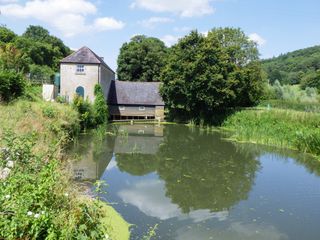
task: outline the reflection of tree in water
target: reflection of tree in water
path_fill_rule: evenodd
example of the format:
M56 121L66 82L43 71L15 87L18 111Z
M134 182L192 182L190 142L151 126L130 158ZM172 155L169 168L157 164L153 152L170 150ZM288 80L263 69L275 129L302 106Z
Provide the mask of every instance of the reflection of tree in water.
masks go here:
M156 171L158 162L155 155L148 154L132 153L118 153L120 154L116 154L117 164L118 168L122 171L127 172L133 175L138 176L142 176L152 172Z
M200 209L209 209L213 211L219 211L229 208L241 200L247 199L255 178L255 173L259 167L259 163L255 158L253 153L238 150L236 145L226 141L222 141L219 134L207 134L198 130L190 131L185 126L166 129L164 144L160 149L158 156L160 160L158 171L159 176L166 181L167 196L171 198L173 202L179 205L183 212Z
M240 150L233 144L226 141L222 141L219 134L207 134L196 129L192 130L183 126L168 126L165 128L164 141L159 148L154 160L150 155L136 154L117 154L118 167L122 170L137 175L144 175L153 171L157 171L160 177L165 181L166 191L166 195L186 213L192 210L203 209L209 209L213 211L219 211L228 209L238 202L247 198L253 184L255 177L255 173L259 167L259 163L255 158L254 152L246 152L244 149Z

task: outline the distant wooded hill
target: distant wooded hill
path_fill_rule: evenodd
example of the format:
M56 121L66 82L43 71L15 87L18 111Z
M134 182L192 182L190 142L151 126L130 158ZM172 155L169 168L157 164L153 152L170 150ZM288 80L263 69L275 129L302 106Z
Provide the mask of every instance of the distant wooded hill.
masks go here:
M312 47L295 51L262 61L263 68L267 72L268 78L272 85L277 79L281 84L300 84L305 87L319 87L320 83L320 45Z

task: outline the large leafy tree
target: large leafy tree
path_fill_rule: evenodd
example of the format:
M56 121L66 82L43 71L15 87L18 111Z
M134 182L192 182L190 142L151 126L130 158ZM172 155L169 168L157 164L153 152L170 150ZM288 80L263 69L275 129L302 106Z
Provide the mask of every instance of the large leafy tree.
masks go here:
M166 57L167 53L167 49L164 43L160 40L156 38L148 37L141 35L133 37L129 43L124 43L120 50L120 53L118 59L118 66L117 73L119 80L130 81L145 81L143 82L159 81L160 73L165 64Z
M11 30L6 27L7 26L1 25L0 28L0 42L1 44L5 43L9 43L14 41L16 39L17 35Z
M66 46L64 44L61 40L56 37L49 34L48 30L47 30L40 26L29 26L23 34L23 35L16 40L15 43L17 47L27 54L30 60L31 64L34 64L43 66L47 66L51 68L56 72L59 66L59 61L64 57L71 53L71 50Z
M179 41L171 50L165 67L161 77L163 84L161 89L161 93L169 109L176 114L197 121L210 118L215 111L231 107L250 106L257 102L263 89L262 73L258 61L258 51L255 43L251 41L240 29L228 28L221 28L210 31L207 37L194 31Z

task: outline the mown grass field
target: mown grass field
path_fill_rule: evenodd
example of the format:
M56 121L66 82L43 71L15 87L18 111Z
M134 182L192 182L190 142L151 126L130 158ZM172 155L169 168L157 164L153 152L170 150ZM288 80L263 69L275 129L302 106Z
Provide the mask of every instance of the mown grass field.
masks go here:
M240 111L230 116L223 122L222 127L233 131L232 138L241 141L253 142L273 146L285 147L294 149L315 155L320 157L320 113L306 112L284 109L279 109L254 108Z

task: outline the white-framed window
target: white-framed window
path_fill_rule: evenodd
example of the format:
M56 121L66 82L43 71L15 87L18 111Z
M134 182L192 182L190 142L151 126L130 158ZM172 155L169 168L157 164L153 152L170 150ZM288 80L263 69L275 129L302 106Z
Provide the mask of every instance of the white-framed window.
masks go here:
M143 106L139 106L139 111L145 111L145 107Z
M83 64L78 64L76 67L76 73L84 73L85 72L85 68Z
M126 110L125 109L125 106L119 106L119 110L122 111Z

